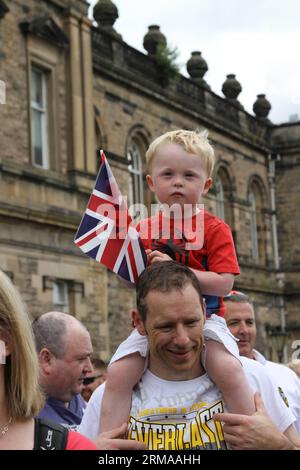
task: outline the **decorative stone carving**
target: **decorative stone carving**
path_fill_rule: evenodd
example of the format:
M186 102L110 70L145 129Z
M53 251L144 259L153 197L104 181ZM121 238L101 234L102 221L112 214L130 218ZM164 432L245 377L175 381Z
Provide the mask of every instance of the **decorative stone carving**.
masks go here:
M33 20L20 23L20 28L24 34L32 34L45 40L53 43L59 47L65 47L69 44L69 40L63 31L55 22L51 17L46 15L41 17L34 18Z
M158 44L163 44L165 47L167 44L166 38L164 35L160 30L160 27L157 25L151 25L148 27L148 31L144 37L143 44L143 46L150 56L151 55L155 55L157 48Z
M207 63L202 56L200 51L194 51L191 53L191 57L188 61L186 65L187 69L188 72L193 81L202 86L208 89L210 89L210 87L207 83L203 78L208 69L208 67Z
M97 23L99 28L112 35L122 40L122 36L115 30L113 26L115 22L119 16L117 6L110 0L99 0L96 4L93 9L93 14L94 18Z
M237 98L240 93L242 89L241 85L235 77L235 74L228 74L226 79L222 86L222 91L227 101L234 105L235 106L241 109L243 109L243 105L239 102Z
M253 110L257 118L269 123L270 123L270 121L267 117L271 109L271 105L269 101L266 99L265 94L258 94L256 100L253 105Z

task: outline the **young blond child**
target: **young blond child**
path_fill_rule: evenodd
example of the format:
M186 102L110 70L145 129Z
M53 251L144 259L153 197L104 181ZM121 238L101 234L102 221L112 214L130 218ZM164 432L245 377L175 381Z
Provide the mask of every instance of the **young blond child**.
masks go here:
M138 228L148 257L148 264L174 259L189 266L197 276L206 301L207 318L204 331L206 341L205 352L201 359L210 377L222 392L229 411L234 413L251 414L255 412L253 394L245 378L242 366L238 359L238 348L223 319L223 297L231 291L235 275L240 273L230 229L222 220L207 212L196 208L201 196L207 193L212 185L212 175L214 164L214 151L207 138L207 131L176 130L167 133L159 137L152 142L146 154L149 173L146 178L149 188L156 196L163 209L151 218L143 220ZM113 357L109 367L101 412L100 431L106 431L127 422L130 413L132 389L139 380L144 370L147 353L147 340L135 331L122 343Z

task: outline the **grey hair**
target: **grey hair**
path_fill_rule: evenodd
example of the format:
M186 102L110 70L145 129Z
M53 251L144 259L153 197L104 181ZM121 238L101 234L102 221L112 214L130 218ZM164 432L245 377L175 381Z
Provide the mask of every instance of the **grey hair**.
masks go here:
M67 333L67 329L68 317L75 318L70 315L68 315L61 312L49 312L42 315L36 319L33 323L33 329L35 338L36 348L38 353L44 348L48 349L57 357L61 357L64 355L66 344L64 340Z

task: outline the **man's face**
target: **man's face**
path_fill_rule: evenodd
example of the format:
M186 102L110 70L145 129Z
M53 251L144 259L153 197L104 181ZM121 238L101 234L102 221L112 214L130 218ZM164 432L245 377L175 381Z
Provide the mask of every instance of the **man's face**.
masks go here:
M46 390L47 395L65 402L69 402L75 395L81 393L83 386L83 380L92 369L90 358L92 351L92 346L89 333L82 327L77 325L70 325L64 340L66 347L63 357L59 358L52 355L49 373L47 377Z
M143 334L147 334L148 338L150 351L149 368L154 374L166 380L188 380L199 376L203 371L200 361L200 355L203 345L203 312L198 293L191 284L187 284L182 291L161 292L155 291L150 291L146 298L148 309L145 325L141 321L138 330Z
M239 339L238 345L240 354L241 356L245 356L253 360L253 353L252 351L255 343L257 330L256 332L255 316L252 305L246 302L235 302L225 301L225 318L229 329L233 335Z
M95 367L92 372L87 373L85 379L88 383L84 385L81 393L85 401L88 402L94 390L106 380L106 370L101 368ZM86 380L86 379L90 379L91 380Z

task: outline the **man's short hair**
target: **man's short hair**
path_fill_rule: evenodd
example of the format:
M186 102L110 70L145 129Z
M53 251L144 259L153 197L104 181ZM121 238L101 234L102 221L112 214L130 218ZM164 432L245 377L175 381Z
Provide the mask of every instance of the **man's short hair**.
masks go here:
M227 295L223 297L224 302L231 301L229 302L244 303L248 303L252 305L253 305L253 303L248 295L245 294L239 291L232 290L228 295Z
M192 285L198 294L202 306L203 302L202 294L198 280L194 273L186 266L173 261L165 261L163 262L156 262L146 268L139 277L136 288L137 296L137 310L143 322L145 322L148 308L146 300L147 295L151 291L166 292L170 292L174 290L178 290L182 291L188 284Z

